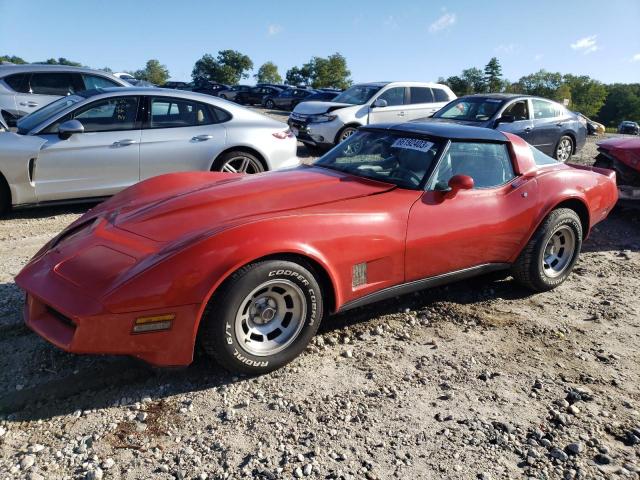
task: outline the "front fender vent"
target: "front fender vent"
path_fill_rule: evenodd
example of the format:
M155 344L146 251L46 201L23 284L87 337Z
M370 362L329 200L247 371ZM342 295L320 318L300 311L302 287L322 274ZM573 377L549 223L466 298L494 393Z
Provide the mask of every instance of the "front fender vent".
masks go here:
M363 285L367 283L367 262L357 264L353 265L352 270L352 287L355 288L359 286Z

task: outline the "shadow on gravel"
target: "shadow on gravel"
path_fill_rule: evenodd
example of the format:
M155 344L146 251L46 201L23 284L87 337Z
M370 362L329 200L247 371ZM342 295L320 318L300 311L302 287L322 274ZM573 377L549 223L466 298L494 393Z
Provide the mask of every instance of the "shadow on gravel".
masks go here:
M636 251L640 251L640 208L636 209L629 208L615 207L614 209L605 220L594 227L589 237L584 243L582 248L582 252L617 251L629 250Z
M22 208L10 211L9 213L3 216L1 220L30 219L37 219L59 215L70 214L82 214L99 203L94 201L84 203L38 207Z

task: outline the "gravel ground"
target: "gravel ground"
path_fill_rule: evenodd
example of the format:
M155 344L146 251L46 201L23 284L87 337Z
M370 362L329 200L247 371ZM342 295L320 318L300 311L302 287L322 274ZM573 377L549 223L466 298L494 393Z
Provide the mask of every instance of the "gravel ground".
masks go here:
M23 297L12 278L44 242L86 210L87 205L16 212L0 223L0 478L73 479L199 478L490 479L522 478L565 479L640 478L640 213L617 209L593 231L572 277L553 292L533 295L515 285L510 278L484 277L403 297L327 319L312 344L298 360L279 371L257 378L231 376L201 356L186 370L155 370L129 358L69 355L54 348L26 329L20 320ZM576 161L590 163L596 153L592 139Z

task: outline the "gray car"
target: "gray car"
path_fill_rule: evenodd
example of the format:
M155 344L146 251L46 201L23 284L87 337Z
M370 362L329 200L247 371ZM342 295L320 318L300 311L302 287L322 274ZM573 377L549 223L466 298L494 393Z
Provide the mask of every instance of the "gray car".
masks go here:
M166 173L180 171L219 171L253 173L298 165L296 139L285 124L227 101L203 94L168 89L132 87L97 89L66 96L19 120L17 132L0 132L0 211L15 206L84 200L109 196L143 179Z
M70 95L80 91L98 88L115 87L127 87L131 86L128 82L106 72L84 68L60 65L32 64L24 65L0 65L0 115L9 126L14 126L18 119L56 100L62 96Z

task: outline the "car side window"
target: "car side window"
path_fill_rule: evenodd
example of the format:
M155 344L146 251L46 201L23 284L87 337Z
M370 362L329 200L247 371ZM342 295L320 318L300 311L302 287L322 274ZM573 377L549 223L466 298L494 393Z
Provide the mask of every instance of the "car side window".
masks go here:
M95 75L87 74L82 74L82 78L84 82L85 88L88 90L100 88L119 87L119 84L107 78Z
M437 88L432 88L433 93L435 100L435 102L449 102L450 99L448 95L443 89Z
M446 187L450 179L455 175L467 175L474 179L474 189L482 189L498 187L512 180L515 176L510 156L506 144L496 143L461 142L453 142L445 154L441 159L429 183L428 188L434 190Z
M52 95L63 96L70 94L75 93L73 78L72 74L61 72L51 72L47 73L33 73L30 80L30 92L34 94Z
M432 90L430 88L422 87L410 87L410 104L416 104L433 103L434 99L433 98Z
M29 80L30 74L24 73L20 74L16 74L10 75L4 78L5 83L14 91L20 93L29 93Z
M528 104L527 100L520 100L513 103L505 109L502 115L505 116L513 116L515 121L525 120L529 120L529 111Z
M378 98L386 101L388 106L396 106L404 104L405 94L405 87L395 87L387 90L381 94Z
M543 100L536 99L532 99L534 118L537 119L553 118L557 117L559 112L555 105L551 102Z
M132 130L136 129L136 118L137 114L139 97L129 96L124 97L118 97L100 100L84 106L71 113L64 116L53 123L42 132L50 134L58 132L58 126L68 120L75 119L82 123L85 133L111 131Z
M170 128L208 125L216 122L208 106L199 102L184 99L180 99L165 97L152 97L151 102L150 128Z

